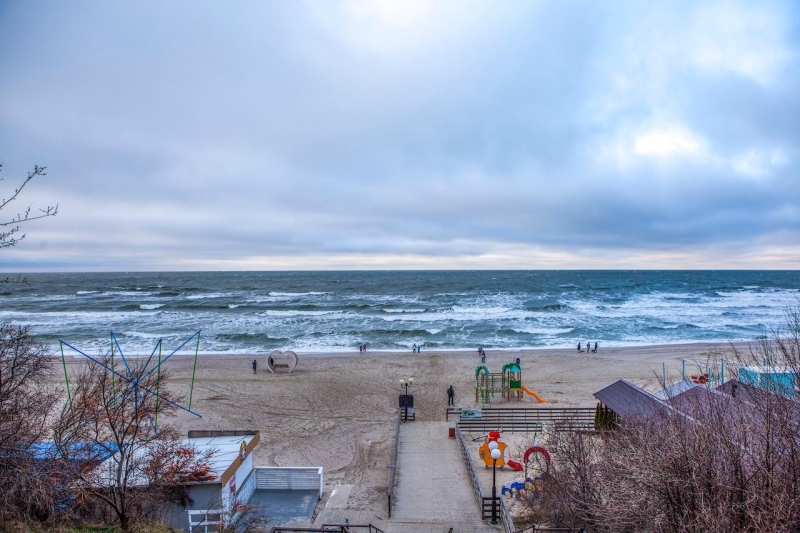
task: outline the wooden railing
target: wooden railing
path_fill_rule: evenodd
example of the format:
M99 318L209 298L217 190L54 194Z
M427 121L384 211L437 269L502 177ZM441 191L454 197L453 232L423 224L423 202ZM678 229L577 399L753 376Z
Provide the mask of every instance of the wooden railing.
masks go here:
M586 529L573 529L570 527L553 527L533 526L529 526L517 530L512 533L535 533L536 531L540 531L544 533L586 533Z
M388 502L388 517L391 518L395 487L398 458L400 431L403 409L398 409L397 416L395 438L392 462L389 466L390 472L387 494Z
M269 533L316 533L320 532L333 533L385 533L381 529L371 524L322 524L319 528L309 527L273 527Z
M594 429L595 408L566 408L538 407L536 408L486 408L480 409L480 417L474 416L467 418L462 416L462 408L448 408L446 412L446 421L452 416L459 417L458 424L459 428L471 431L483 431L500 430L510 432L522 432L541 431L545 424L550 425L558 431ZM478 409L468 410L476 413Z

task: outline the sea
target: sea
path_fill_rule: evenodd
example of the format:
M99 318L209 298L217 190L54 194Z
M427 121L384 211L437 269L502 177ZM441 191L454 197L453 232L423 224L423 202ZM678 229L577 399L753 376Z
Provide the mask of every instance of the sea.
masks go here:
M300 352L354 352L365 342L369 351L410 351L414 343L426 350L456 350L576 347L579 342L598 342L601 347L680 343L753 341L786 324L786 312L800 306L800 271L387 271L68 273L9 275L0 280L0 323L31 326L34 336L56 348L62 341L86 353L108 353L112 331L125 354L150 354L161 338L163 350L174 350L199 330L199 353L256 354L287 348ZM194 339L180 350L196 350Z

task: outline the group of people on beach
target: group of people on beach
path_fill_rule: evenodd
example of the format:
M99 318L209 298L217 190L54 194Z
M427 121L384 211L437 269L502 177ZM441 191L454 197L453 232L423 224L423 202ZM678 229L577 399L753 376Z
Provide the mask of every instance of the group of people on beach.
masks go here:
M586 344L586 348L585 352L588 353L597 353L598 347L598 343L594 341L594 347L592 350L591 343L592 342L587 341ZM577 346L577 349L578 353L583 353L582 346L581 342L579 342Z
M360 354L362 355L366 354L367 350L367 345L366 343L362 343L360 346Z
M417 345L415 342L412 347L412 353L421 353L422 344Z

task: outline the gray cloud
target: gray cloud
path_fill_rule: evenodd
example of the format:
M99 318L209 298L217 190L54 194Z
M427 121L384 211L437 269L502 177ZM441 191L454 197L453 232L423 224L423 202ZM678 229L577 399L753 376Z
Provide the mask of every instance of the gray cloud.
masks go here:
M792 2L694 3L553 3L294 2L130 4L7 3L0 6L0 137L6 187L34 163L49 165L50 175L36 183L26 201L61 204L59 217L31 228L25 244L3 253L1 270L242 268L475 267L705 267L796 268L800 250L798 163L799 115L798 9Z

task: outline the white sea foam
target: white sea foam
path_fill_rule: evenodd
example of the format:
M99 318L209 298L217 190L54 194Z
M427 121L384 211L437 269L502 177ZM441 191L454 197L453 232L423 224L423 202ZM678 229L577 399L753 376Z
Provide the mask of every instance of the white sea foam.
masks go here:
M149 296L156 294L150 291L143 291L138 289L131 291L106 291L100 294L103 296L132 296L136 297Z
M310 317L328 315L328 316L337 315L343 317L348 316L356 316L345 312L337 310L321 310L317 311L311 310L288 310L267 310L262 313L267 316L284 317L309 316Z
M575 328L551 328L530 326L532 327L513 327L511 328L514 332L547 336L554 336L566 334L573 332Z
M274 291L269 293L270 296L277 297L288 297L309 296L331 294L328 292L319 292L315 291L305 292L280 292Z
M215 293L195 294L183 297L188 300L209 299L224 298L228 298L234 296L234 293L224 292L213 292Z
M145 310L151 310L158 309L164 306L164 304L140 304L140 309Z

